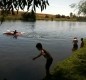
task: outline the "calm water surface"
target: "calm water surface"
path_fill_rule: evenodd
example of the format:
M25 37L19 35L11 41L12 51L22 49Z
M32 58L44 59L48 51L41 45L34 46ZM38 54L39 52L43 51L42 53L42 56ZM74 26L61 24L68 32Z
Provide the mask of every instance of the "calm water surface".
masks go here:
M46 50L50 52L50 53L54 59L53 63L51 67L51 72L53 68L55 63L56 63L63 60L71 55L72 51L71 52L72 46L72 40L75 36L76 37L79 39L79 46L80 44L80 39L81 37L85 38L86 36L86 22L69 22L63 21L65 22L59 21L60 22L54 21L37 21L33 23L34 22L25 22L17 21L15 22L12 21L8 22L4 22L0 27L0 80L4 80L2 79L7 78L9 80L41 80L45 75L45 61L44 57L40 57L40 58L34 61L31 59L35 56L38 55L39 51L35 48L36 43L41 42ZM15 30L15 29L19 31L19 32L23 32L25 33L21 36L17 37L17 39L13 38L13 36L9 36L3 35L3 33L9 30Z

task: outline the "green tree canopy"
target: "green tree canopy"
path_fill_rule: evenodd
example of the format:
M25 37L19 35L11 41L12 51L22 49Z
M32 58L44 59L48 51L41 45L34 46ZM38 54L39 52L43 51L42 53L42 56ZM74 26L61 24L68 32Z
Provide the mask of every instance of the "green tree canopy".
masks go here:
M78 10L78 14L82 14L86 15L86 0L81 0L78 4L74 4L76 3L70 5L72 9L73 8L76 8Z
M14 16L14 10L18 11L17 12L17 14L20 9L23 10L24 10L26 7L28 12L29 11L34 15L33 13L37 12L36 11L36 8L40 8L42 12L45 8L46 10L47 5L49 5L48 0L0 0L0 12L1 10L3 17L2 15L1 21L1 25L4 20L5 20L4 17L8 15L9 13L10 15L10 11ZM33 17L32 16L32 18L33 18ZM34 18L35 18L36 17L34 17Z
M41 9L42 12L45 8L46 10L46 6L49 5L48 0L0 0L0 10L6 10L4 11L8 10L6 11L12 11L13 13L14 9L18 11L19 9L24 10L26 6L27 10L28 12L31 7L31 10L36 11L36 9L37 7Z

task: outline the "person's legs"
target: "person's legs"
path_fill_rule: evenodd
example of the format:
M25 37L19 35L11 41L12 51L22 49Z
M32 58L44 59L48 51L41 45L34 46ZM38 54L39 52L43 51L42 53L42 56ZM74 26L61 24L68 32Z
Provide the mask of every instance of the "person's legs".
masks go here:
M46 76L49 76L50 75L50 71L49 70L52 63L53 59L47 59L46 66Z
M74 51L78 49L78 44L73 44L73 49L72 50Z

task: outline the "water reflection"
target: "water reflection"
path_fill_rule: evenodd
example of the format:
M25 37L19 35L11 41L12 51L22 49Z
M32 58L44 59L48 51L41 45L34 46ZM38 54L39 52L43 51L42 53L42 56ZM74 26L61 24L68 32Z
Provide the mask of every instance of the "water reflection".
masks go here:
M76 24L76 22L69 22L69 26L72 27L70 26L75 26Z
M32 23L31 24L31 28L34 33L35 27L35 22L34 22Z
M18 39L16 38L19 36L15 35L13 37L14 39Z

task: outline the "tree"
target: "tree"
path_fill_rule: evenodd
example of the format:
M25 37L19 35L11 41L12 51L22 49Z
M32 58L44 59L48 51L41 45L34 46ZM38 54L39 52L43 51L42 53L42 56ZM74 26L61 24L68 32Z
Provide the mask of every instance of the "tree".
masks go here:
M57 18L61 18L61 16L62 15L58 14L54 16Z
M65 15L62 15L61 18L65 18Z
M36 21L36 16L33 10L32 11L28 13L26 12L22 14L22 20L25 21L34 21L32 22Z
M74 4L76 3L70 5L72 9L73 8L76 8L78 10L78 14L82 14L81 13L85 15L86 15L86 0L81 0L78 4Z
M7 16L7 14L11 12L13 15L14 13L14 9L15 11L16 9L18 14L19 9L24 10L26 7L28 12L29 11L31 11L31 13L34 12L36 12L36 9L37 7L41 9L42 12L45 8L46 10L46 6L49 5L48 0L0 0L0 10L5 11L3 13L3 17ZM30 10L30 9L31 9L32 10Z
M14 9L18 11L19 9L24 10L25 8L26 7L27 7L27 11L29 11L31 7L31 11L34 10L32 11L36 12L36 7L40 8L42 12L45 8L46 10L46 6L49 5L48 0L0 0L0 9L3 10L8 11L12 11L13 13Z
M73 13L71 11L70 16L71 17L73 17Z

